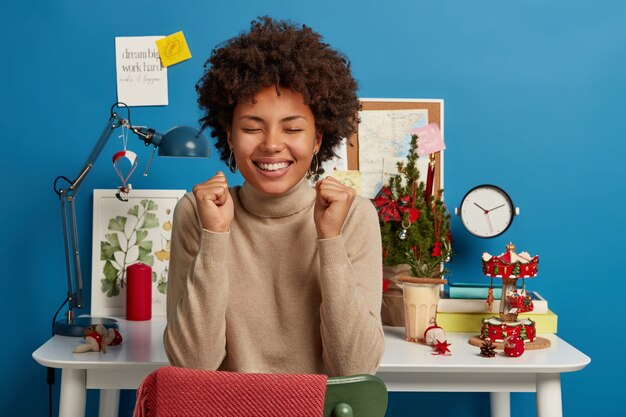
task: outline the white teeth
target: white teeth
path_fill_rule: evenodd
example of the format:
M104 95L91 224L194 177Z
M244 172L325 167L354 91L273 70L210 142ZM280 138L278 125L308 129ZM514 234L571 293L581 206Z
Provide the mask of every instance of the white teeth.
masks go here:
M289 162L283 162L279 163L274 163L270 164L260 163L256 164L263 170L272 171L283 169L289 166Z

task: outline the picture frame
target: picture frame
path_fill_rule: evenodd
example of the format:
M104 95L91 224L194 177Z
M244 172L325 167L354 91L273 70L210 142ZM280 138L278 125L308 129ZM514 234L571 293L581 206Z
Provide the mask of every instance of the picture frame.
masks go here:
M91 300L91 314L95 316L126 316L126 267L137 262L142 262L152 267L152 316L166 316L167 275L169 266L169 249L174 209L178 201L185 194L187 190L132 190L128 196L128 201L121 201L116 196L117 189L95 189L93 195L92 279Z

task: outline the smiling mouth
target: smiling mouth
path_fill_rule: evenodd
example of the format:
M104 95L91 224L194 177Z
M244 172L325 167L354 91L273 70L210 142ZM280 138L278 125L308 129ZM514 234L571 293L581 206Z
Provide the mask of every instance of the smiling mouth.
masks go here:
M279 171L285 169L290 166L293 162L288 162L268 163L264 163L254 162L255 166L256 166L263 171L273 172L275 171Z

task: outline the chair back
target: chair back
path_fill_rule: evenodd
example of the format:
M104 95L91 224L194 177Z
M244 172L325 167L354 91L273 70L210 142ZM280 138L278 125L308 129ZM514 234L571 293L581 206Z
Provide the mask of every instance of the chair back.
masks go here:
M263 374L197 370L165 366L152 373L145 378L138 390L134 417L156 417L183 416L196 417L206 416L217 417L272 417L276 416L371 417L384 417L387 405L387 391L383 382L376 377L369 375L361 375L329 378L325 375L303 374Z
M354 375L356 376L338 377L332 377L328 379L324 403L324 417L384 417L387 408L388 396L387 390L384 382L377 377L372 375Z

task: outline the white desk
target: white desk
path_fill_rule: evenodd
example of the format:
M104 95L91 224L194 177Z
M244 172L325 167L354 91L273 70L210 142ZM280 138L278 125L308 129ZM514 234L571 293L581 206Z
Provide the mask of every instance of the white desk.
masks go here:
M404 328L385 327L385 352L377 375L385 382L389 391L454 392L491 392L491 417L510 417L510 392L536 392L537 417L562 417L560 373L580 370L590 363L590 358L555 335L541 335L551 341L552 347L543 350L527 351L519 358L506 357L501 352L494 358L479 357L479 348L470 345L467 341L470 334L458 333L448 333L448 340L451 344L452 356L431 355L431 347L404 342ZM109 348L106 354L92 353L72 354L72 348L82 340L77 338L54 336L33 353L33 358L43 366L62 369L59 417L83 417L85 413L86 389L101 389L100 417L117 416L120 389L137 389L144 377L161 366L168 364L162 342L165 319L156 317L152 320L144 322L128 322L120 319L120 331L125 339L122 345Z

